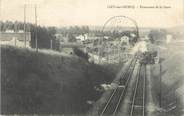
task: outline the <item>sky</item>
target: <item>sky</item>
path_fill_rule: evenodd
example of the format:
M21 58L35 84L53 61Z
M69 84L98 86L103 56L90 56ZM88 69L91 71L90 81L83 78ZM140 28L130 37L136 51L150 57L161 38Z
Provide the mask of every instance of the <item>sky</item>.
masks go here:
M61 26L84 25L103 25L110 17L122 15L129 17L135 20L140 27L170 27L178 25L184 24L184 0L10 0L0 0L0 14L1 20L7 20L16 21L14 20L23 21L24 19L24 4L27 4L26 14L26 21L34 23L34 4L37 4L37 8L38 22L39 25L50 26ZM117 6L124 6L131 5L136 7L134 9L126 8L107 8L112 5ZM142 6L168 6L171 8L140 8L140 4Z

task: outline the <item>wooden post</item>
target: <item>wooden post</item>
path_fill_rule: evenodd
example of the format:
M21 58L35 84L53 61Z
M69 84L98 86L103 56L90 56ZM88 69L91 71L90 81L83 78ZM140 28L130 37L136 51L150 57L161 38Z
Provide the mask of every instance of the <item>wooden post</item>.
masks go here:
M50 49L53 49L52 40L51 38L50 43Z
M160 95L159 98L160 96L159 101L160 109L162 106L162 75L161 77L162 73L162 66L160 61L160 84L159 82L160 86Z
M37 6L35 4L35 43L36 47L35 45L36 49L36 52L38 52L38 45L37 32Z
M24 4L24 45L26 48L26 4Z
M17 38L14 38L15 42L14 40L15 43L14 43L16 47L16 42Z
M120 57L120 45L118 45L118 54L119 64L121 60Z

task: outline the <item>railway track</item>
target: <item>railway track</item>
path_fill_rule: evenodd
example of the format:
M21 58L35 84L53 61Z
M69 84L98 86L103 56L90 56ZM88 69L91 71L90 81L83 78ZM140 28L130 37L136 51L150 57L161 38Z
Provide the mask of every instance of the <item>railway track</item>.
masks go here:
M127 86L128 88L129 81L131 77L137 61L137 59L133 59L128 67L127 71L125 71L125 72L120 79L121 82L120 83L121 86L118 87L114 90L113 91L110 97L104 107L99 114L101 116L109 116L107 115L115 116L118 110L120 103L124 96L126 92Z
M146 99L145 101L146 95L146 65L141 65L138 72L136 83L135 87L133 91L132 104L131 102L130 111L130 115L128 116L145 116L145 103Z

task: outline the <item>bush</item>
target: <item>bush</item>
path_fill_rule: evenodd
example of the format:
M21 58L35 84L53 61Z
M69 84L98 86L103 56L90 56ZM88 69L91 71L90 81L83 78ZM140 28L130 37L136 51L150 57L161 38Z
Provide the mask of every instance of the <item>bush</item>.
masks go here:
M87 62L89 58L89 57L88 53L85 53L81 50L77 48L74 48L73 50L75 55L76 55L86 60Z

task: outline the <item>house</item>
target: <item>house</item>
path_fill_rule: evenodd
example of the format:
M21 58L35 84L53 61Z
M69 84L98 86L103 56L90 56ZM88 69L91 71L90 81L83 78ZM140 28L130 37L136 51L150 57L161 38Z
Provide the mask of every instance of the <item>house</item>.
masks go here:
M122 43L126 45L129 45L129 39L131 39L127 36L126 35L122 36L120 40L121 42Z
M78 36L76 36L77 41L80 42L86 43L91 42L98 39L101 39L101 37L99 37L92 33L88 33L86 34L82 34Z
M62 43L67 43L69 39L67 38L69 37L65 36L62 34L56 33L58 34L55 34L56 39L60 41Z
M76 36L76 38L77 42L81 42L86 40L87 39L86 35L82 35L82 34L78 36Z
M101 37L96 35L92 33L88 33L90 34L86 34L86 39L89 40L94 40L101 39Z
M171 42L173 38L174 37L170 34L167 34L166 37L166 42L167 44L171 43Z
M9 45L21 47L25 47L29 48L31 47L30 45L31 37L31 33L29 32L25 32L22 30L16 31L16 32L12 30L8 30L4 32L0 32L0 44L3 45Z

